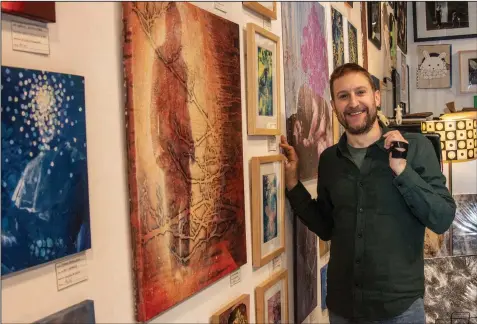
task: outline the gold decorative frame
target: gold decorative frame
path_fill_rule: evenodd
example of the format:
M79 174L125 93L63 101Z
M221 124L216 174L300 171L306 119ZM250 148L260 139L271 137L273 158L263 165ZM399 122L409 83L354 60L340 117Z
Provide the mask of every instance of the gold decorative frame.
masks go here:
M212 324L219 324L220 322L220 317L229 310L235 306L242 304L242 303L246 305L247 320L250 324L250 295L248 294L242 294L242 295L225 305L212 315L210 322Z
M264 6L258 2L243 2L243 5L248 8L256 12L273 20L277 20L277 2L273 0L273 10L271 10Z
M266 291L280 281L283 281L282 291L283 293L280 299L284 305L284 313L282 314L281 323L289 323L288 314L288 271L284 269L277 273L267 280L255 288L256 316L256 323L265 323L265 297Z
M280 72L280 38L276 35L257 25L249 22L247 25L247 90L248 94L247 99L247 105L248 135L281 135L280 109ZM273 90L276 95L276 103L275 107L276 121L276 128L266 128L257 126L257 106L256 101L258 89L258 74L257 76L258 63L257 54L255 53L256 43L255 37L256 33L268 39L275 43L275 64L276 68L275 73L275 81L273 85L274 89Z
M280 154L271 156L253 157L251 161L251 175L252 225L252 259L253 267L260 267L268 263L285 251L285 227L284 210L285 206L284 183L284 157ZM262 177L261 176L261 165L276 162L280 162L280 167L278 176L277 197L277 237L280 241L280 246L262 257L262 243L261 236L263 229L262 201L263 201L261 186Z

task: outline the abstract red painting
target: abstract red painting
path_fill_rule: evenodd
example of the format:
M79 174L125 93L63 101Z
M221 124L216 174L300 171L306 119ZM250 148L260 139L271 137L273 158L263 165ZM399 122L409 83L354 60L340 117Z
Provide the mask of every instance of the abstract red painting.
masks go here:
M20 1L3 1L1 4L1 10L6 13L44 22L56 22L55 2L45 1L34 2Z
M137 321L146 321L170 308L234 271L247 262L244 202L239 26L188 3L182 2L124 2L123 7L124 33L123 51L127 100L126 105L127 123L128 165Z

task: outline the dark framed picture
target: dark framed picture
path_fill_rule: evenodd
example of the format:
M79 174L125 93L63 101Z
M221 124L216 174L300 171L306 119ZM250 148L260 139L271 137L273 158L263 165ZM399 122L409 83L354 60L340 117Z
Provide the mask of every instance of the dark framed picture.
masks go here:
M381 47L382 38L381 25L381 13L380 2L367 2L368 25L368 38L380 51Z
M393 109L394 109L401 103L401 99L400 82L401 84L400 76L397 70L393 68L392 72L392 76L393 91ZM393 116L396 116L396 112L395 110ZM404 116L404 109L402 112Z
M436 2L413 2L414 42L425 41L430 41L454 39L473 38L477 37L477 2L445 1L440 1Z
M397 24L397 44L398 46L404 54L407 54L407 2L396 2L395 12Z
M411 113L411 99L410 86L410 82L409 78L410 74L410 69L408 64L407 67L407 75L408 79L407 86L408 89L407 93L408 103L407 107L408 113Z
M349 1L346 1L345 4L347 6L350 8L353 8L353 2Z

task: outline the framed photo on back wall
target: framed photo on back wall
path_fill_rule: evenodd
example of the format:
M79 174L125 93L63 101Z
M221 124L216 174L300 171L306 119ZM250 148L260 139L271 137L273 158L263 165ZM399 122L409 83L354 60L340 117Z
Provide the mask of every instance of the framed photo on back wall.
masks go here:
M477 2L452 1L441 1L437 2L413 2L414 42L423 41L430 41L454 39L469 38L473 38L477 37Z

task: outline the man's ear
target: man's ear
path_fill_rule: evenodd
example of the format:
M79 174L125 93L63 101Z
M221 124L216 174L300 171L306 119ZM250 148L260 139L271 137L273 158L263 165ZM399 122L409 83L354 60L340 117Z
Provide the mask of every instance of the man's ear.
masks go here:
M332 107L333 112L336 113L335 105L334 102L333 98L330 102Z
M375 93L375 101L376 107L379 107L381 104L381 95L380 90L376 90Z

